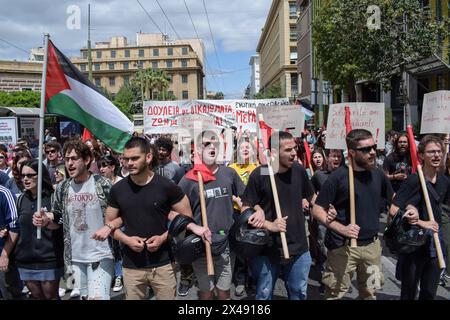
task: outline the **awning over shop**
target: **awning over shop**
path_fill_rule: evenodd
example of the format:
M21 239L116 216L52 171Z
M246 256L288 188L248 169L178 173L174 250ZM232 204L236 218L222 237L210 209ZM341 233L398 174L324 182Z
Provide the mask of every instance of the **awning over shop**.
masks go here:
M6 107L0 106L0 117L15 116L19 116L17 117L24 116L39 117L39 113L40 109L39 108L35 108L15 107Z
M439 55L435 54L432 57L422 60L416 63L412 64L406 66L406 71L414 77L419 78L439 73L445 72L450 70L450 67Z

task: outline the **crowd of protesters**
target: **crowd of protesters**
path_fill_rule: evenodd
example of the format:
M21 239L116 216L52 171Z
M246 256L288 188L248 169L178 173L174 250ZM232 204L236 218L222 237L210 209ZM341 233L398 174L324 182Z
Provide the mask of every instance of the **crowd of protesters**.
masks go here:
M83 299L111 299L111 292L124 291L126 299L147 299L152 294L157 299L174 299L178 296L185 296L194 284L199 288L198 299L230 299L232 286L237 297L247 294L261 300L272 300L276 281L280 277L284 280L289 300L307 299L308 277L313 266L320 272L320 291L324 299L341 299L351 288L352 276L356 274L359 299L376 299L376 292L384 283L381 265L382 240L379 236L380 216L402 214L406 222L424 229L428 237L428 242L416 251L398 256L397 276L401 283L401 299L434 299L439 285L446 286L450 278L450 158L448 152L448 137L427 135L418 142L418 152L431 193L434 222L429 221L417 174L413 173L408 136L404 133L388 131L385 150L379 150L369 130L355 129L346 136L347 151L326 148L326 130L306 130L300 139L285 132L273 133L268 142L268 154L277 165L274 179L279 199L275 201L261 141L251 134L233 132L234 156L226 161L218 159L221 135L212 130L203 131L184 149L172 135L134 136L127 142L123 154L117 154L97 139L72 138L61 145L48 129L45 135L41 211L37 210L38 159L23 139L14 148L0 147L0 292L3 299L58 299L65 294L65 289L72 289L71 297ZM207 276L207 258L200 256L191 263L178 263L171 246L170 225L181 221L186 231L211 244L215 276ZM241 211L253 210L247 224L270 234L264 250L254 257L244 257L230 248L228 236ZM356 223L350 223L348 161L352 161L355 187ZM432 240L432 233L439 233L447 268L441 272ZM195 174L194 157L205 166L207 174L202 195ZM280 234L285 232L290 257L284 260ZM202 226L201 199L205 196L208 226ZM368 279L374 276L380 281L377 286L369 285ZM276 212L279 204L283 217L279 218ZM352 239L356 241L356 249L350 245Z

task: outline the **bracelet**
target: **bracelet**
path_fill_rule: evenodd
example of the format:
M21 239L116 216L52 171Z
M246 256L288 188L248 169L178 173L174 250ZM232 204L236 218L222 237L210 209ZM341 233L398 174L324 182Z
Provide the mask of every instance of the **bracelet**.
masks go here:
M104 226L108 227L112 232L114 229L114 228L111 224L107 223L104 224Z

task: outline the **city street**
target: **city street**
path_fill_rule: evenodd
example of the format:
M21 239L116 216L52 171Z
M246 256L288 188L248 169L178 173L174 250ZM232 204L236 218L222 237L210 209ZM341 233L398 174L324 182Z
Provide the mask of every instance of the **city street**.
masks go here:
M399 300L401 284L395 277L396 257L391 255L386 248L383 249L382 264L382 268L385 282L382 288L378 292L376 297L380 300ZM323 300L323 296L319 292L319 284L317 280L318 273L315 267L311 268L308 291L308 300ZM287 300L287 294L282 280L278 278L274 295L274 300ZM450 300L450 283L445 288L439 285L436 300ZM352 291L346 294L344 299L349 300L357 299L357 295L358 297L356 278L354 277L352 284ZM190 289L188 296L183 297L177 296L177 300L197 300L197 294L198 290L195 286ZM254 294L245 295L241 297L234 296L234 287L232 287L232 300L254 300ZM124 299L124 295L121 291L120 293L112 293L112 300L120 300ZM383 230L386 224L386 215L382 215L380 222L380 231ZM64 299L68 299L69 295L67 293ZM381 231L378 235L382 236ZM177 276L179 277L179 272Z

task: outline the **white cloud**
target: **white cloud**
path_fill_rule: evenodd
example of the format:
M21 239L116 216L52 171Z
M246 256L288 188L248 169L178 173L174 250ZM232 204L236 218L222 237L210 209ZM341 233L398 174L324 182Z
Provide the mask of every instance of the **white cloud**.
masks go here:
M0 0L0 38L12 43L26 51L43 45L43 33L48 32L55 44L66 56L79 56L80 50L87 42L87 13L88 3L91 3L91 42L108 41L111 36L118 35L126 36L129 42L135 42L137 32L159 33L158 29L152 22L136 0L41 0L37 1L21 0ZM213 35L218 53L222 60L222 69L237 69L247 65L250 54L255 51L261 31L268 13L272 0L205 0ZM185 7L184 0L158 0L181 38L196 38L195 33ZM211 68L218 68L210 33L203 5L203 0L185 0L188 6L199 36L203 40ZM155 0L139 0L162 31L173 39L177 37ZM7 60L11 59L24 60L28 59L28 54L0 40L0 60ZM81 29L69 30L65 24L70 15L66 11L70 5L79 6L81 14ZM226 84L225 91L236 92L249 80L245 73L242 78L234 84ZM230 67L226 55L249 51L248 57L233 62L236 66ZM217 82L207 76L207 82Z

